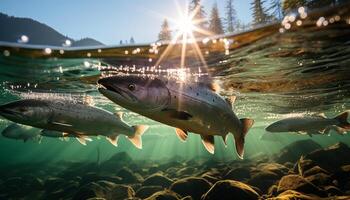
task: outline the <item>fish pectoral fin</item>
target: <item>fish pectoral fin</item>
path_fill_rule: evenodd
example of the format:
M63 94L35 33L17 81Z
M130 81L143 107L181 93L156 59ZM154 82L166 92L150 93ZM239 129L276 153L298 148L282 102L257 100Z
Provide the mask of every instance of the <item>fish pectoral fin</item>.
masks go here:
M325 114L323 113L315 113L317 114L313 114L313 116L325 119L327 118Z
M76 140L77 138L78 142L85 146L86 144L87 146L87 141L91 142L93 140L87 136L81 135L76 135Z
M187 131L181 130L183 129L175 128L175 131L177 135L180 140L185 142L188 136L188 135Z
M215 147L214 142L214 136L210 135L201 135L202 142L204 146L209 153L214 154Z
M180 120L188 120L192 118L193 116L185 111L180 111L173 109L163 109L162 112L166 112L167 113L169 117Z
M113 145L117 147L119 145L117 144L118 142L119 135L115 135L113 136L107 136L106 139Z
M123 112L118 112L114 113L117 118L121 121L123 121Z
M135 125L137 126L133 126L134 130L134 134L132 136L128 136L128 138L130 141L136 148L141 149L142 149L142 140L141 136L146 132L149 127L150 126L144 125Z
M309 134L305 131L297 131L297 134L304 135Z
M65 123L58 122L52 121L53 122L49 122L52 124L61 126L72 127L73 125Z

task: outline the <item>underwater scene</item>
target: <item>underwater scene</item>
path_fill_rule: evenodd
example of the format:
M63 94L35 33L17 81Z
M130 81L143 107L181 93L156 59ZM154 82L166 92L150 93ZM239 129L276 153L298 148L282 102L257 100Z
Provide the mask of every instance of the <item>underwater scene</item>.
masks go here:
M0 13L0 121L0 199L39 199L176 200L243 200L268 199L272 200L317 199L350 199L350 122L348 118L350 111L350 2L345 0L331 1L310 0L306 1L291 0L277 1L218 1L219 5L224 5L229 17L235 5L243 2L252 8L253 21L245 24L219 22L217 3L208 14L208 24L203 24L201 17L202 1L188 1L190 10L184 9L183 20L170 32L169 24L165 19L157 40L149 43L138 43L133 40L115 45L105 45L92 39L73 40L34 20L12 17Z

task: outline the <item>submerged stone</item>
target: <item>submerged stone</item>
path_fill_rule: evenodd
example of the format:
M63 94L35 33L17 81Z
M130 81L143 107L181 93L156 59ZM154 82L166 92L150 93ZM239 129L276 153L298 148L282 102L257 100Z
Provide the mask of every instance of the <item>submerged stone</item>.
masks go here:
M206 180L202 178L193 177L189 177L187 178L181 179L175 182L170 186L170 190L171 190L177 193L183 197L187 196L191 196L194 200L200 199L203 194L207 192L212 185L211 183Z
M149 197L153 194L159 191L162 191L163 189L163 187L159 186L143 186L137 190L136 195L138 197L143 199Z
M156 173L146 178L143 183L144 186L160 186L164 188L168 188L173 182L174 181L164 175L159 173Z
M299 175L287 175L283 177L282 177L280 181L279 182L277 192L280 193L281 193L288 190L293 190L307 194L313 194L321 196L324 196L325 194L322 190L310 182L306 180L306 179Z
M222 180L224 181L219 181L212 186L208 192L203 195L202 200L230 200L234 199L255 200L259 199L259 194L248 185L241 182L230 180Z
M276 156L276 160L278 163L293 162L293 163L297 161L302 155L305 155L315 150L323 148L320 145L314 141L310 139L306 140L300 140L292 143L288 145L281 149L279 154Z
M180 198L180 196L174 192L169 190L163 190L165 191L160 191L155 193L149 197L144 200L179 200Z

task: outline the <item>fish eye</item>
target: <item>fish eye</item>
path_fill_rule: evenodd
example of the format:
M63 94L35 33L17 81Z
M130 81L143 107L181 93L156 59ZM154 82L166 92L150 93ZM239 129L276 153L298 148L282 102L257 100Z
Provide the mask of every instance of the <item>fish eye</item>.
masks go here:
M135 85L134 84L130 84L129 83L128 88L130 91L134 91L135 89Z

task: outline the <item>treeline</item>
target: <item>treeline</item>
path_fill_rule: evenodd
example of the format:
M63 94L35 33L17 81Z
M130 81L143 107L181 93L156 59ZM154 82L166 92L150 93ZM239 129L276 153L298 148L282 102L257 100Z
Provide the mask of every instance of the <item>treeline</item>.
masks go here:
M226 0L225 5L225 14L223 18L221 17L216 2L212 7L210 14L208 17L206 12L201 4L201 0L191 0L189 7L190 14L196 9L196 13L193 19L194 22L200 22L196 23L196 27L209 32L213 35L242 31L258 25L280 20L287 14L297 9L302 6L312 9L324 7L349 2L350 0L271 0L267 3L266 0L251 0L252 22L244 24L237 16L234 4L235 0ZM172 31L166 18L161 25L161 30L158 36L158 40L163 41L171 40L172 36ZM204 37L209 35L197 32L196 32L193 34L197 37Z
M135 44L135 41L133 37L132 36L128 42L128 40L122 41L124 40L120 40L119 44L121 45L126 44Z

